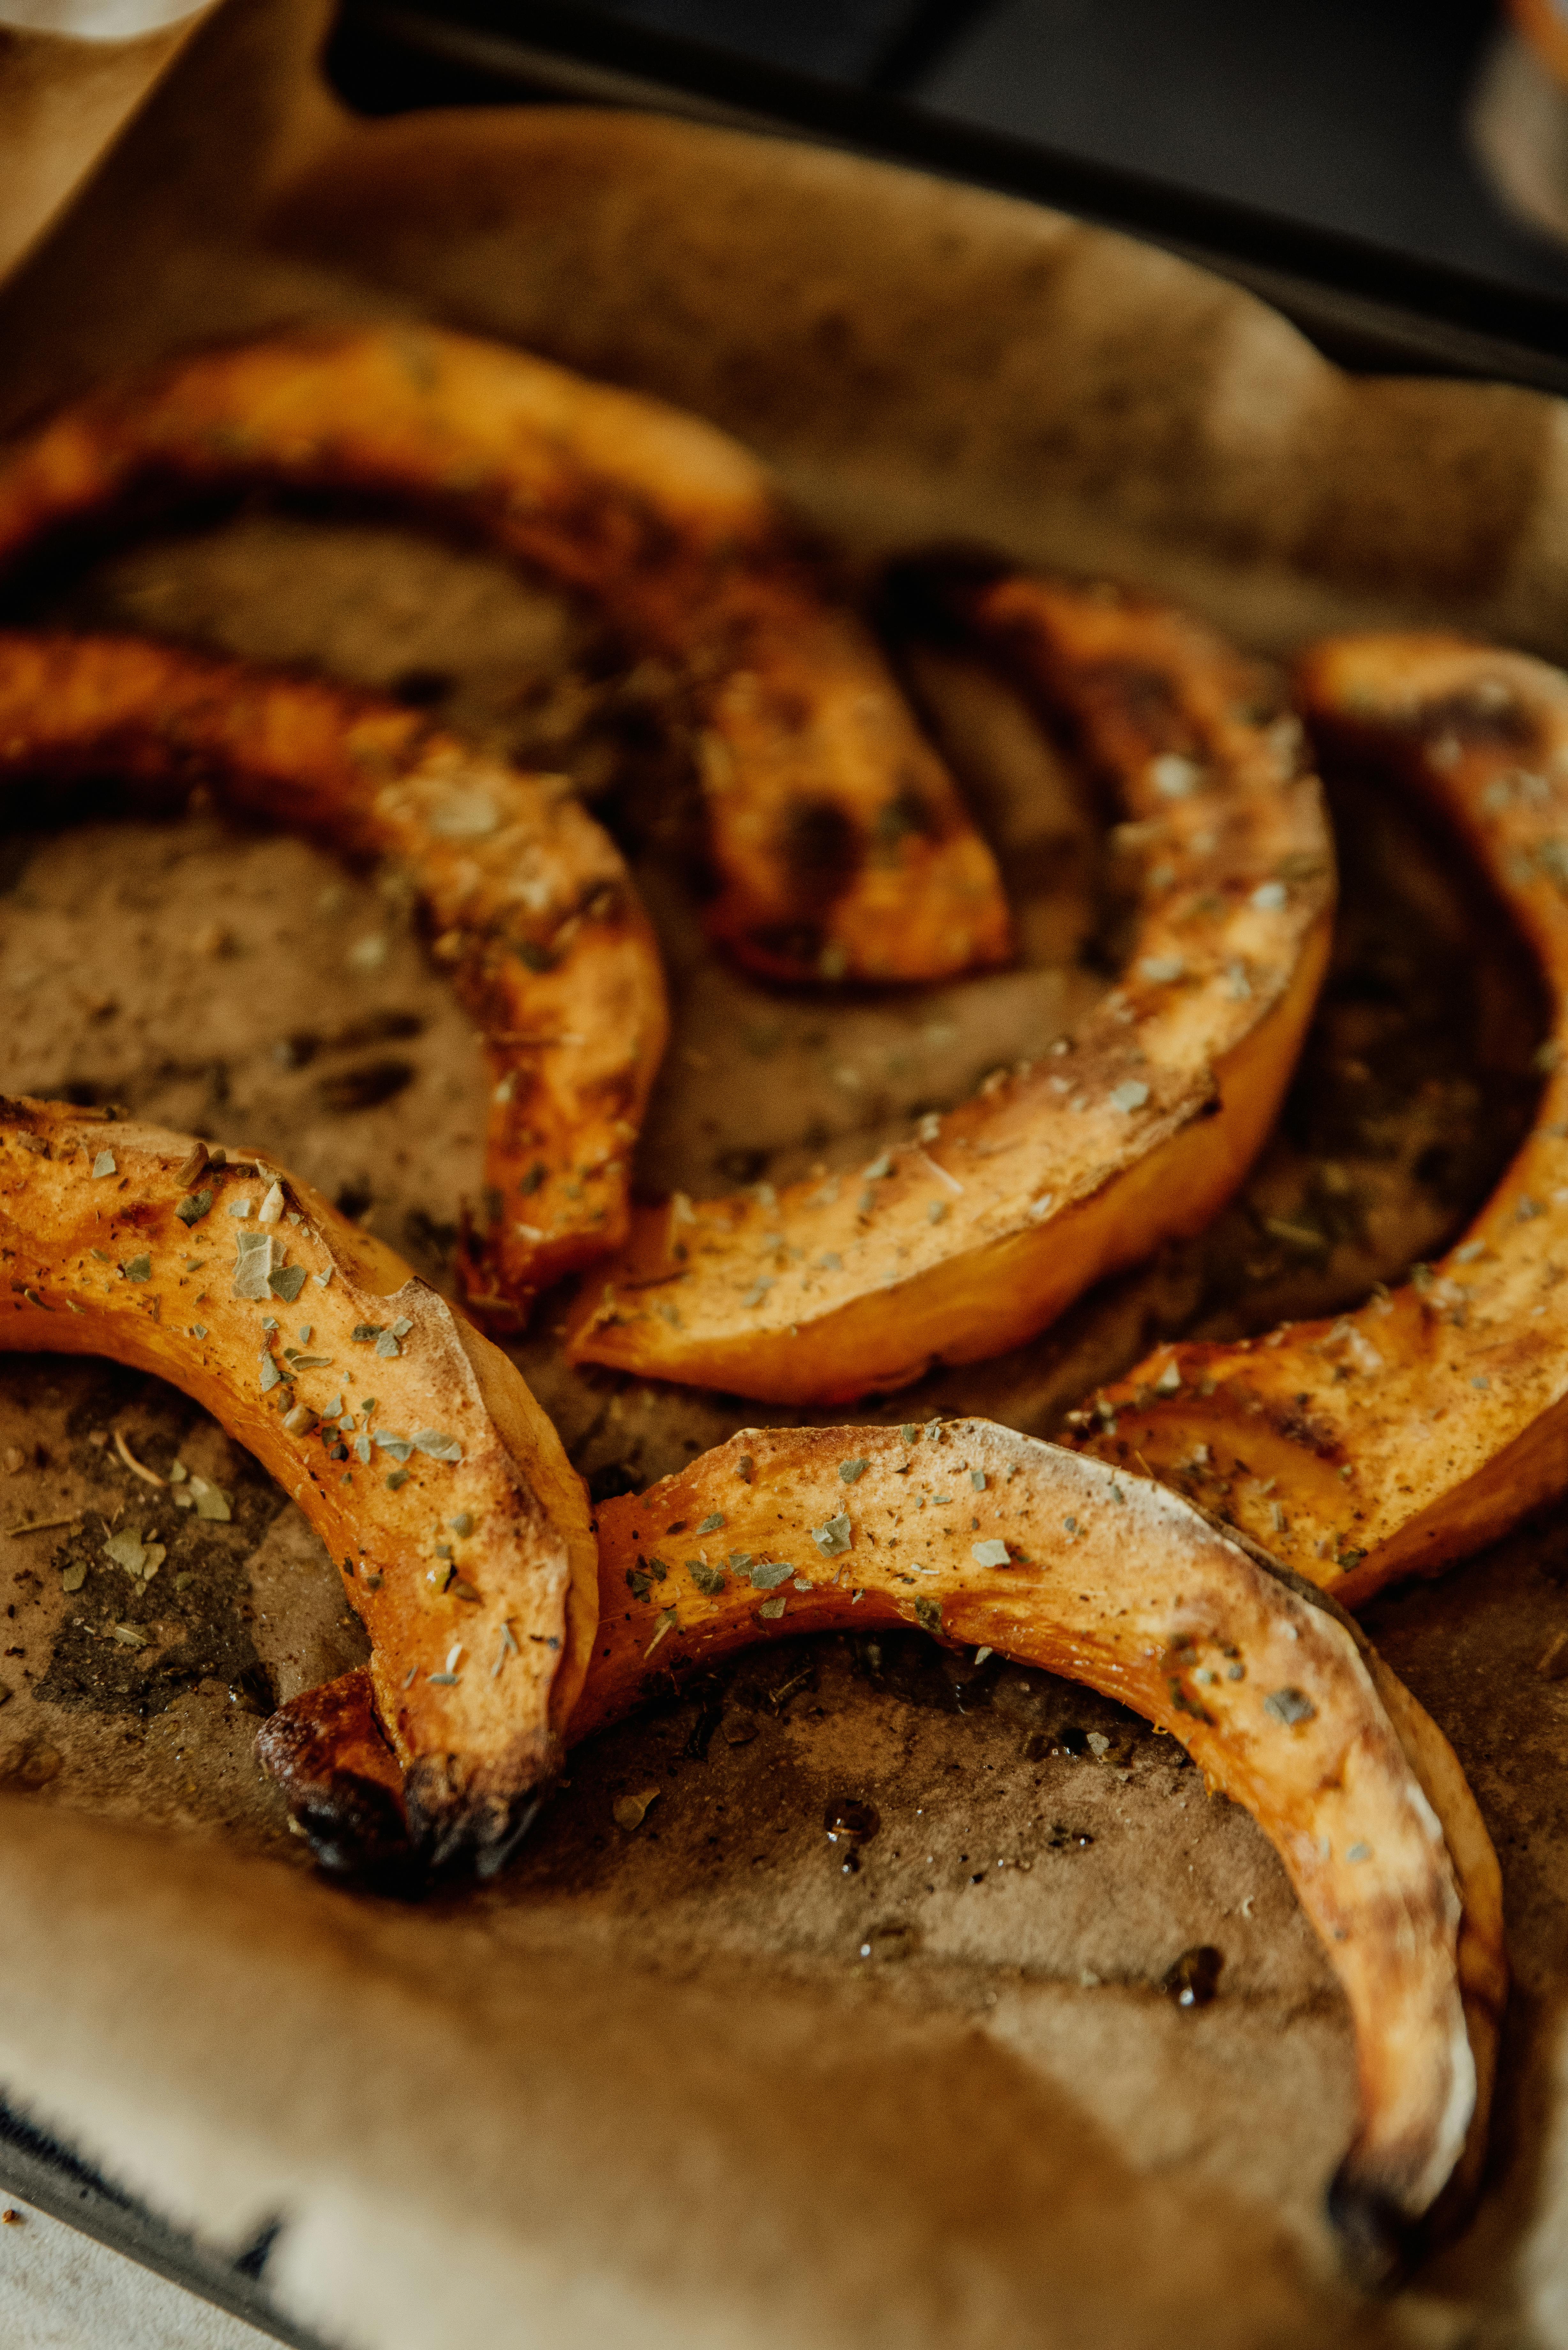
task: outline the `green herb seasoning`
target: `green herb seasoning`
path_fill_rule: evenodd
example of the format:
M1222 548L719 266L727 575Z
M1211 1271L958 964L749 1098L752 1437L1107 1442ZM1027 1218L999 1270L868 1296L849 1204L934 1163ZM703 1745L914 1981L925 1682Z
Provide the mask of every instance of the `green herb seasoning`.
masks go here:
M1289 1727L1314 1719L1317 1709L1298 1689L1287 1687L1268 1694L1264 1700L1264 1710L1273 1718Z
M192 1473L190 1480L190 1487L198 1518L216 1523L228 1523L233 1519L229 1497L219 1488L206 1480Z
M440 1461L456 1463L462 1460L462 1451L457 1440L450 1434L431 1429L423 1429L415 1431L410 1440L412 1446L428 1457Z

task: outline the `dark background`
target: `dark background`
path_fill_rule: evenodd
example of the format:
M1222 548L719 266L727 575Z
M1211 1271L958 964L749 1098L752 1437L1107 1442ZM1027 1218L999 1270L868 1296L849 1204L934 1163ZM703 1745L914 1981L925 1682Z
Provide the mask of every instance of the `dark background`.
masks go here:
M683 111L805 131L1054 203L1214 261L1280 301L1341 358L1386 363L1406 321L1442 327L1406 349L1407 361L1568 387L1568 251L1510 218L1491 192L1468 143L1465 117L1479 70L1501 19L1495 0L344 0L327 66L343 96L365 111L549 97L672 105ZM1337 317L1324 317L1291 284L1337 295Z

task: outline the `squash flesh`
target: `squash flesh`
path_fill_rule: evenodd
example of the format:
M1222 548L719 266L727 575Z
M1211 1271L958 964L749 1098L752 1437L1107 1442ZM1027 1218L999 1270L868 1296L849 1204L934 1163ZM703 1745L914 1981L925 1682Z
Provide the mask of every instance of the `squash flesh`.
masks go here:
M1045 1668L1116 1698L1179 1738L1214 1784L1249 1810L1274 1844L1345 1990L1355 2027L1362 2103L1358 2134L1333 2184L1341 2228L1378 2234L1377 2210L1417 2222L1479 2152L1506 1982L1499 1870L1477 1808L1442 1735L1345 1621L1259 1555L1237 1548L1160 1486L1099 1469L1080 1479L1071 1454L988 1422L960 1419L914 1434L877 1428L746 1431L644 1493L599 1505L600 1615L593 1663L570 1725L574 1741L670 1685L669 1678L770 1636L898 1622ZM847 1519L846 1548L826 1551L811 1529ZM795 1572L764 1592L756 1565L786 1560ZM980 1564L975 1547L1000 1543L1008 1565ZM1298 1697L1317 1709L1311 1719L1286 1722Z
M487 1206L475 1220L459 1265L474 1308L512 1323L523 1318L535 1292L611 1248L627 1226L630 1152L666 1042L668 1021L661 966L650 928L618 850L559 778L531 776L472 748L397 704L320 682L215 660L135 639L41 636L0 633L0 781L111 773L148 786L209 781L227 805L313 834L354 858L378 857L408 880L435 935L435 951L481 1027L492 1084L484 1173Z
M1333 850L1316 778L1302 770L1296 722L1247 714L1267 682L1210 633L1167 608L1031 579L1004 581L968 603L963 619L1007 652L1053 709L1070 719L1093 767L1118 792L1141 879L1137 938L1127 973L1063 1052L1043 1036L1038 1059L987 1081L979 1097L922 1125L919 1139L853 1173L716 1200L635 1209L626 1251L587 1282L567 1326L573 1358L780 1402L835 1402L909 1383L936 1363L976 1360L1023 1342L1099 1277L1146 1254L1163 1237L1199 1230L1241 1180L1277 1111L1326 965L1334 890Z
M122 509L248 485L361 493L431 514L596 602L631 649L673 665L691 699L716 888L708 927L749 966L775 978L930 980L1007 959L1011 927L997 869L941 763L919 730L869 633L851 612L826 602L795 548L765 469L718 430L659 402L597 385L513 348L434 328L309 328L182 358L97 392L63 412L0 463L0 569L14 570L56 538L79 535Z
M1333 2207L1366 2274L1397 2259L1400 2234L1471 2183L1480 2158L1506 1978L1498 1866L1477 1807L1441 1733L1335 1609L1160 1488L982 1420L915 1429L748 1430L645 1492L598 1506L599 1612L592 1661L567 1729L573 1742L678 1690L690 1672L760 1642L809 1631L906 1625L1066 1675L1128 1705L1179 1738L1214 1784L1249 1809L1276 1846L1345 1989L1355 2022L1361 2089L1361 2126L1334 2184ZM305 1825L331 1848L366 1799L350 1740L333 1731L364 1684L351 1676L293 1701L262 1732L261 1751Z
M0 1349L102 1355L166 1378L205 1408L277 1478L327 1545L371 1639L374 1702L421 1858L433 1866L464 1854L485 1867L504 1856L539 1786L557 1767L562 1730L581 1684L597 1604L594 1545L583 1489L514 1366L387 1250L274 1163L230 1155L218 1166L189 1137L24 1097L0 1105L0 1263L5 1273Z
M1568 765L1568 677L1535 660L1435 635L1334 639L1307 655L1301 672L1302 703L1324 738L1387 767L1450 822L1538 956L1552 1004L1552 1032L1542 1060L1552 1065L1532 1130L1480 1215L1447 1255L1413 1283L1335 1319L1300 1324L1249 1343L1165 1347L1096 1399L1077 1440L1107 1460L1137 1461L1258 1540L1351 1607L1404 1575L1434 1572L1496 1539L1568 1484L1568 1076L1561 1058L1568 1045L1568 838L1563 777Z

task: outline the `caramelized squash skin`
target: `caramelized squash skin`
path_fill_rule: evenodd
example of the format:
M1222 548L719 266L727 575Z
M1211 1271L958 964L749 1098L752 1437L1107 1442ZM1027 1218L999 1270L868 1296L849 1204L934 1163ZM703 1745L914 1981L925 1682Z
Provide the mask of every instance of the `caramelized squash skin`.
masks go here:
M1073 1040L1042 1037L1037 1059L988 1079L980 1095L853 1175L636 1210L624 1253L587 1280L567 1327L573 1358L778 1402L830 1403L909 1384L936 1364L980 1359L1027 1340L1101 1276L1145 1255L1164 1238L1199 1230L1239 1183L1276 1114L1326 966L1334 890L1333 849L1319 785L1303 765L1300 724L1269 700L1270 681L1199 623L1117 593L1012 577L968 596L962 619L1011 660L1113 792L1127 819L1117 842L1139 871L1137 941L1124 976Z
M1107 1460L1139 1464L1251 1535L1352 1607L1401 1576L1435 1571L1493 1541L1568 1485L1568 675L1535 660L1447 637L1397 634L1333 639L1307 655L1300 671L1301 703L1321 741L1396 775L1454 828L1537 954L1553 1010L1542 1066L1550 1066L1533 1129L1477 1219L1444 1259L1397 1290L1337 1319L1293 1325L1255 1342L1162 1347L1081 1415L1083 1445Z
M0 782L112 775L154 789L208 782L229 806L311 833L354 858L378 858L408 879L432 932L434 950L481 1027L492 1087L483 1211L474 1221L459 1263L473 1308L514 1326L538 1290L612 1249L628 1228L629 1159L669 1030L658 945L618 851L559 777L530 775L466 744L401 705L315 681L220 660L135 639L67 637L0 632Z
M692 1669L757 1643L809 1630L904 1624L1061 1673L1125 1702L1177 1736L1216 1785L1250 1811L1275 1845L1344 1987L1355 2025L1361 2089L1360 2127L1332 2187L1332 2208L1359 2274L1386 2281L1442 2196L1456 2203L1479 2160L1506 1979L1497 1863L1473 1801L1443 1737L1335 1608L1160 1488L984 1421L961 1420L920 1431L870 1428L746 1431L645 1492L599 1506L599 1632L567 1732L574 1742L679 1687ZM299 1699L264 1731L264 1749L306 1828L336 1852L355 1806L373 1806L374 1770L330 1726L358 1703L354 1676ZM962 1490L961 1510L936 1498Z
M628 649L670 665L686 687L695 724L715 887L707 919L712 934L755 971L784 980L930 981L1007 959L1010 917L992 856L970 822L945 767L919 732L869 632L848 609L827 601L798 551L764 468L715 428L663 404L594 383L517 350L423 326L305 328L249 344L186 355L97 392L63 412L0 463L0 571L102 526L106 519L255 485L393 500L481 540L597 604Z
M102 1355L167 1379L205 1408L274 1474L326 1544L373 1645L367 1690L387 1743L384 1798L355 1824L358 1848L390 1848L400 1806L419 1864L500 1866L559 1761L564 1727L581 1686L597 1619L596 1547L582 1485L514 1366L391 1253L283 1170L91 1111L23 1098L0 1102L0 1263L5 1271L0 1349Z

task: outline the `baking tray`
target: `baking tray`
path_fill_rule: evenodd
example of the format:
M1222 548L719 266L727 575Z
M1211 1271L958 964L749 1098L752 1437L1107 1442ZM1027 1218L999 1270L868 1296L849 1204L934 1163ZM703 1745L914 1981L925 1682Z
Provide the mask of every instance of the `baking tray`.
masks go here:
M175 2229L0 2103L0 2189L234 2316L294 2350L326 2350L314 2337L294 2326L270 2304L262 2281L275 2230L264 2230L231 2262Z
M1552 389L1568 389L1568 364L1552 353L1567 342L1557 305L1524 302L1455 273L1422 272L1376 252L1116 173L924 120L899 100L874 93L847 97L812 81L758 70L573 8L530 8L520 37L517 11L441 16L347 0L328 55L340 90L387 106L398 84L433 105L586 99L794 132L1036 198L1127 228L1210 264L1274 300L1336 356L1370 366L1490 375ZM229 2263L173 2230L15 2116L0 2116L0 2174L13 2191L285 2341L310 2345L271 2310L265 2293L266 2231Z

